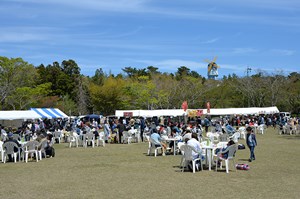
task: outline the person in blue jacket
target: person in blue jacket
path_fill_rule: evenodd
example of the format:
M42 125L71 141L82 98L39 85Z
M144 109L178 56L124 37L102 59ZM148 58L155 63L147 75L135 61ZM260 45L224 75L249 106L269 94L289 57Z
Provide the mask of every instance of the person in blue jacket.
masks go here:
M257 145L256 137L254 133L253 132L252 128L250 126L246 128L247 133L246 137L246 141L248 148L249 146L250 151L250 155L249 162L252 162L250 161L255 160L255 157L254 150Z

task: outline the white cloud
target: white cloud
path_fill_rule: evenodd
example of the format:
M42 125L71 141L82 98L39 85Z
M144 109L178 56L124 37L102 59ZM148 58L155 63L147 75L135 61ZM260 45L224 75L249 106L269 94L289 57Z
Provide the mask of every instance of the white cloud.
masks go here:
M42 27L21 26L17 26L13 27L6 27L0 28L0 42L19 42L40 41L44 41L54 39L54 37L57 37L56 32L60 31L59 30L58 28Z
M143 5L148 1L146 0L94 0L44 0L10 0L10 2L14 1L15 2L19 2L23 4L26 3L42 4L45 5L45 4L50 5L55 5L59 6L60 5L64 6L75 7L83 9L90 9L106 11L123 11L130 12L134 11L137 12L144 7Z
M203 44L209 44L217 42L220 38L215 38L208 40L200 42Z
M173 3L167 3L161 4L155 0L78 0L3 0L6 2L19 2L24 7L18 9L14 17L19 16L19 18L37 18L42 16L51 14L52 10L54 10L56 17L59 16L68 17L72 16L76 17L111 14L118 15L126 13L137 14L146 15L165 16L183 19L192 19L200 21L210 21L242 23L254 23L271 25L290 26L300 26L300 23L297 16L297 11L294 16L292 10L300 10L300 4L296 1L291 0L287 1L282 0L271 2L271 0L262 1L256 0L252 1L248 0L244 1L232 0L226 1L214 0L213 2L207 1L201 1L189 0L185 2L185 7L194 9L182 9L181 6L177 6L179 0L174 0L177 4ZM7 9L13 10L14 5L10 4L8 5L4 5L0 10L6 11ZM272 8L277 9L290 9L289 11L283 10L279 15L278 13L274 14ZM261 8L259 12L253 10L253 8ZM232 10L236 10L238 12L232 12ZM30 13L36 13L33 15Z
M300 8L300 4L298 0L275 0L277 1L271 0L262 0L264 1L258 0L225 0L227 1L221 0L210 0L205 3L213 5L214 7L218 7L215 5L222 6L238 7L253 8L273 9L278 10L293 10L298 9ZM198 2L203 3L202 1L192 0L192 2L196 3Z
M271 52L272 54L284 56L290 56L295 54L295 51L291 50L281 49L272 49Z
M232 51L232 53L237 54L246 54L251 53L258 52L258 50L253 48L234 48Z

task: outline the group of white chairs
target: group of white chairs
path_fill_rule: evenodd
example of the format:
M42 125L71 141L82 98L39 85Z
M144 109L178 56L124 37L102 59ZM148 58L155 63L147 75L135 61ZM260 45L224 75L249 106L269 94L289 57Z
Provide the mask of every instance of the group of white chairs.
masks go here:
M288 124L281 126L277 125L276 127L279 135L283 134L292 135L292 134L296 135L300 134L300 124L293 125L293 126L289 124Z
M47 145L47 140L43 140L40 144L38 141L32 140L33 141L28 141L24 143L25 144L19 147L15 142L8 142L2 143L4 142L0 141L0 145L1 161L4 163L6 163L8 155L10 155L13 159L16 164L17 160L17 157L20 162L22 156L24 162L26 162L27 164L29 155L30 155L32 160L33 156L34 155L35 155L36 163L37 161L42 160L43 154L45 158L46 157L46 153L45 149Z
M211 143L216 143L214 144L221 142L228 141L230 139L237 143L239 140L240 139L246 139L246 129L245 127L241 127L231 135L230 136L226 133L222 134L223 133L211 132L207 132L206 135L207 138L205 139L209 139Z
M132 128L126 131L123 131L122 134L123 134L122 139L122 143L124 143L131 144L133 141L137 143L141 141L141 136L140 129L134 129L132 126ZM145 139L145 136L144 137Z
M230 168L229 162L231 161L234 168L236 171L235 162L235 154L237 150L238 149L237 144L235 144L228 147L224 151L220 150L221 151L216 154L214 153L215 149L213 150L212 159L214 163L215 161L215 171L217 171L219 166L220 169L222 169L222 164L224 161L225 165L226 173L229 173L229 166ZM192 151L197 152L194 147L191 146L186 144L183 144L180 148L180 149L182 156L180 164L182 171L182 173L191 161L192 163L192 167L193 173L195 173L196 167L196 162L200 162L201 170L203 170L203 166L204 162L205 159L201 158L201 156L205 155L203 154L198 158L194 159L192 155ZM221 144L215 148L220 148L224 147L224 143L219 143ZM226 153L227 153L227 157L226 158L222 155Z
M94 134L93 133L89 133L81 135L79 135L75 132L72 133L69 138L69 147L71 148L72 146L77 147L80 145L81 145L86 148L90 143L93 148L94 148L96 144L97 147L101 145L104 147L105 147L105 136L103 131L102 130L99 134L98 138L96 139Z

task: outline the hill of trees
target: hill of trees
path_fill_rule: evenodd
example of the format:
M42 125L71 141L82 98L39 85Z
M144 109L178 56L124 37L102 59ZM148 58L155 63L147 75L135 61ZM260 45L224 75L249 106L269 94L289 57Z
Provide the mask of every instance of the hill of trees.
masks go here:
M295 114L300 113L300 73L293 72L286 76L279 72L275 74L269 74L263 71L260 71L253 75L248 77L239 77L234 74L225 76L218 80L209 80L204 77L184 66L179 67L175 73L161 73L158 68L151 66L141 69L130 67L123 68L123 73L117 74L107 74L100 68L96 70L94 76L90 77L81 74L80 68L74 60L65 60L61 63L55 62L46 66L42 65L34 66L20 58L9 58L0 56L0 102L1 110L26 110L32 107L57 107L69 115L77 115L95 113L106 115L113 115L116 109L166 109L181 108L181 105L184 100L188 101L189 108L205 108L206 101L209 101L212 108L247 107L254 107L277 106L280 111L290 111Z

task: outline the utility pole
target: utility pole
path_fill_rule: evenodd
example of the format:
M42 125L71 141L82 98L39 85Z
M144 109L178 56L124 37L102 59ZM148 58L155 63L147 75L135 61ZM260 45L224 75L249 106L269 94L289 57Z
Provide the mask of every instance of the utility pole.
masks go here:
M249 73L250 73L252 69L248 66L246 70L247 74L248 88L249 88L250 81L249 80ZM250 107L250 103L249 92L248 93L248 107Z

